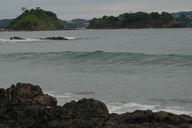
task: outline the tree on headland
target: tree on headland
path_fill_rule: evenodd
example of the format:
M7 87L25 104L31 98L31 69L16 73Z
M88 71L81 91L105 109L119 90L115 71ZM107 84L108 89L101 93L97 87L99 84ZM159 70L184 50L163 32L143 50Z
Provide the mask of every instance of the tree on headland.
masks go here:
M22 12L24 12L28 9L25 7L23 7L21 8Z
M41 8L40 7L36 7L36 10L40 10Z
M43 10L39 7L36 7L36 10L41 11Z

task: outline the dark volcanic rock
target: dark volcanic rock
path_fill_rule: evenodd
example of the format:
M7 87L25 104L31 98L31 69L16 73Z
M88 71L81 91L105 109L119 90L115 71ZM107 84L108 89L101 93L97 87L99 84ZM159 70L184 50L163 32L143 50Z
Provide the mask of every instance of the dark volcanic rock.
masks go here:
M43 93L40 87L30 84L18 83L17 85L13 85L6 90L4 89L0 89L0 128L192 128L192 117L185 115L176 115L171 113L163 112L159 112L155 113L149 110L147 111L136 111L132 113L116 114L109 114L108 110L105 104L97 100L93 99L84 99L77 101L73 101L62 106L56 106L56 99Z
M56 99L51 96L50 96L46 94L45 95L41 95L36 97L34 101L36 101L34 102L40 105L47 106L56 106L57 102Z
M184 115L178 115L170 113L165 112L161 112L153 113L153 112L149 110L145 111L140 111L138 110L132 113L127 113L120 115L115 114L111 114L110 122L109 120L108 123L109 128L192 128L192 117L191 117Z
M39 38L42 40L69 40L67 38L63 37L48 37L44 38Z
M6 90L0 88L0 104L6 104L8 100L8 95L6 91Z
M107 107L105 104L99 101L92 99L82 99L77 102L73 101L64 105L63 107L69 110L70 111L76 116L82 119L89 120L93 118L96 119L103 120L108 119L109 115Z
M10 37L10 40L25 40L25 38L17 37L13 36L15 37Z
M52 97L48 95L44 94L43 93L40 87L36 85L29 84L23 83L17 83L16 85L12 85L11 87L6 90L2 89L0 91L0 99L3 99L0 102L12 104L18 104L35 105L52 106L56 106L57 103L56 98Z

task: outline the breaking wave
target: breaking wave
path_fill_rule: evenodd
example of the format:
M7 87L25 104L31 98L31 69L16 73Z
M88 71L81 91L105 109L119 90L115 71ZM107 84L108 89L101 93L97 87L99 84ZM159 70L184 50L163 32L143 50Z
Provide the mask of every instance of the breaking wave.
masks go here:
M9 39L0 39L0 44L11 44L24 43L28 43L32 42L30 43L35 42L44 41L46 40L42 40L39 38L25 38L24 40L20 40L12 39L13 40ZM74 37L64 37L68 40L71 40L80 39L82 38Z
M116 113L121 114L127 112L133 112L137 110L152 110L153 112L164 111L173 113L178 114L184 114L192 116L192 111L186 110L186 108L180 106L170 105L171 104L164 106L165 105L155 104L145 104L133 102L123 103L117 102L113 102L103 101L107 106L109 110L110 113ZM59 92L51 91L47 91L48 94L57 98L59 106L71 101L72 100L76 100L76 101L81 99L85 97L89 97L90 94L92 96L96 93L86 94L88 93L79 94L79 92L74 92L72 93L66 92L62 94L57 93Z
M44 41L39 39L33 38L27 38L24 40L16 40L12 39L14 40L8 39L0 39L0 44L8 44L6 43L10 44L19 43L24 43L35 42Z
M152 110L153 112L164 111L173 113L178 114L184 114L192 116L192 111L185 110L185 108L177 106L163 106L156 104L158 105L153 105L143 104L132 102L128 102L130 103L124 103L126 104L120 103L109 103L108 106L110 113L117 113L121 114L127 112L132 112L138 110Z
M102 51L86 52L77 52L67 51L65 52L56 52L36 53L18 53L4 54L0 54L0 60L15 61L15 62L24 61L28 61L34 63L44 63L65 64L82 64L101 65L156 65L165 66L169 65L182 66L192 66L192 55L188 55L170 54L150 54L136 53L116 52L106 52Z

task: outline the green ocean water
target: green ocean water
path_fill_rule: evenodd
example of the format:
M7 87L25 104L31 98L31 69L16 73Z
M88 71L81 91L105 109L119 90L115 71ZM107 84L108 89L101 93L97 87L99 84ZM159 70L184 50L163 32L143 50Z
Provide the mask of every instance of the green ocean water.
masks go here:
M192 78L192 42L191 29L122 29L118 30L88 30L50 31L28 32L0 32L0 87L6 88L18 82L28 82L40 85L45 92L55 96L61 105L72 100L77 100L84 97L90 98L91 97L101 100L107 104L111 112L115 112L119 113L141 109L150 109L154 111L164 110L180 114L185 114L192 115ZM63 41L45 41L39 40L40 37L61 36L67 37L71 40ZM8 40L12 36L19 36L27 39L25 40Z

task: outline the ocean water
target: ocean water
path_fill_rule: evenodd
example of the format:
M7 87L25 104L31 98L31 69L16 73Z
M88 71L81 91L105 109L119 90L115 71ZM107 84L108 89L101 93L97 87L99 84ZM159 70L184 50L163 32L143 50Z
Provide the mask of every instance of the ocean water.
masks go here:
M0 32L0 87L5 88L18 82L24 82L36 84L41 86L45 92L56 97L60 105L73 100L78 100L82 98L96 98L106 103L111 113L116 113L131 112L135 110L145 110L149 109L155 111L166 111L178 114L187 114L192 116L192 35L191 37L192 29L124 29L120 30L77 30L55 31L21 32ZM38 40L40 38L50 36L63 36L71 39L66 41L52 41ZM8 40L13 36L19 36L27 39L25 40Z

